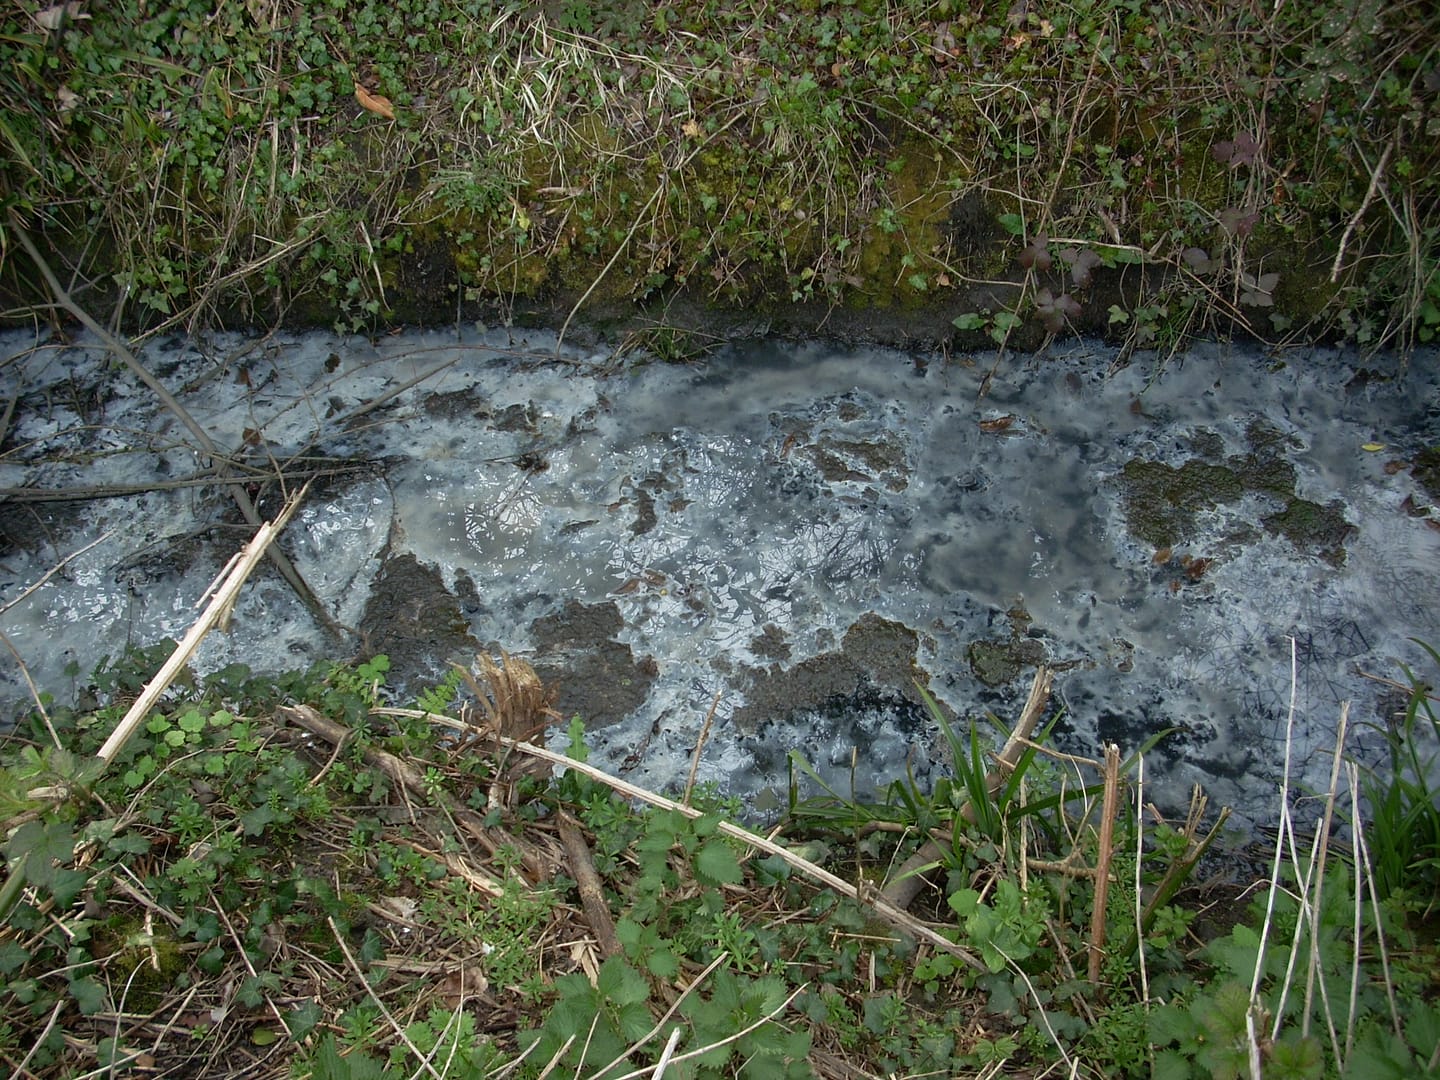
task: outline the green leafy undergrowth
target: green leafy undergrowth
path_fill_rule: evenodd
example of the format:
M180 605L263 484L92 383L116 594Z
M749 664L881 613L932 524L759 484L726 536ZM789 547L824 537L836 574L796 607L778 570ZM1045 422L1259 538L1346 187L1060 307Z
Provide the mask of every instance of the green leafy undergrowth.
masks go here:
M305 972L314 955L341 960L346 949L363 971L387 954L386 924L372 913L378 907L397 916L418 911L421 886L447 877L439 843L424 828L387 821L392 784L364 759L370 748L392 747L417 760L439 756L433 733L423 726L401 729L369 723L388 666L382 656L353 669L328 664L273 680L255 680L239 665L202 680L186 675L170 692L106 771L93 756L165 651L164 647L104 663L91 688L99 707L89 712L56 709L11 734L0 758L8 819L3 929L0 933L0 1017L7 1030L38 1039L27 1068L38 1073L82 1072L86 1046L97 1046L104 1065L154 1041L144 1021L120 1027L100 1017L163 1014L195 1035L162 1042L168 1054L194 1055L193 1037L256 1047L309 1034L320 1020L319 989ZM282 702L304 704L352 731L353 739L339 748L277 721L272 708ZM427 919L453 941L475 914L464 890L428 900Z
M1278 341L1298 330L1338 332L1364 346L1433 338L1439 320L1435 267L1437 144L1434 5L1332 0L1302 6L1088 0L1012 7L923 0L731 5L688 0L651 10L627 0L515 4L410 0L272 4L262 18L243 5L117 0L96 13L59 4L8 5L0 19L0 279L20 303L49 304L11 233L24 228L72 265L73 277L145 329L284 314L354 331L405 317L449 321L456 307L490 304L512 318L518 297L587 293L595 303L666 305L678 293L733 305L937 306L967 345L1017 344L1082 326L1144 348L1176 348L1195 333L1240 327ZM644 332L659 355L675 355L681 331L664 324Z
M1408 962L1392 963L1383 976L1368 963L1362 977L1357 977L1354 898L1343 862L1338 860L1332 864L1318 921L1304 928L1293 891L1279 894L1269 915L1269 932L1263 937L1258 928L1266 923L1263 897L1255 903L1251 922L1210 943L1204 955L1210 966L1208 981L1198 982L1150 1012L1149 1036L1157 1050L1155 1076L1167 1080L1204 1077L1238 1078L1248 1076L1252 1041L1264 1065L1264 1075L1302 1080L1319 1080L1338 1068L1342 1075L1358 1077L1434 1075L1437 1066L1435 1012L1421 1000L1430 980ZM1374 958L1377 941L1371 926L1358 950ZM1390 926L1390 949L1404 939ZM1250 994L1259 969L1257 995ZM1399 1001L1407 1002L1403 1013L1396 1009ZM1293 955L1298 940L1302 955Z
M1119 821L1106 924L1128 928L1150 915L1139 947L1111 933L1097 984L1086 978L1095 889L1053 846L1060 835L1093 858L1094 815L1046 793L1048 765L1028 758L1022 783L970 823L958 793L979 797L979 775L927 803L912 786L885 806L852 808L848 825L835 804L787 823L792 841L858 887L855 897L819 887L793 862L729 834L736 803L698 788L692 809L642 809L578 768L539 778L474 734L452 745L424 716L456 703L457 684L431 689L413 713L384 708L384 658L257 680L242 668L179 681L108 770L92 758L160 657L163 650L108 662L94 681L89 710L55 709L20 726L0 754L7 868L0 940L0 1054L32 1075L55 1078L103 1070L230 1076L235 1064L327 1078L543 1076L620 1076L666 1063L666 1075L703 1078L1042 1072L1095 1076L1240 1075L1255 1045L1271 1076L1418 1075L1433 1062L1440 1017L1420 1004L1434 960L1407 932L1403 910L1383 905L1354 942L1354 879L1333 851L1323 901L1311 917L1297 876L1240 924L1203 943L1191 932L1193 913L1166 884L1194 847L1192 835ZM927 813L926 830L953 830L917 910L979 963L914 940L873 904L877 887L919 841L909 811ZM560 834L561 813L579 822L619 944L606 955ZM285 720L299 704L344 727L338 746ZM571 723L569 754L584 761L584 729ZM955 741L973 770L984 762L978 743ZM1386 980L1374 974L1382 929L1389 944ZM395 762L409 767L408 790L395 788Z
M911 778L892 784L879 802L865 803L828 793L801 800L792 782L791 815L795 823L821 829L830 843L849 833L840 849L856 877L885 884L885 894L917 874L929 878L920 898L981 961L983 972L943 952L922 949L895 989L948 1012L981 996L989 1033L1013 1066L1082 1060L1100 1075L1134 1077L1249 1076L1256 1060L1267 1077L1428 1075L1439 1066L1426 998L1434 984L1435 954L1415 933L1425 922L1412 883L1431 881L1429 862L1390 851L1387 830L1365 831L1376 867L1403 866L1392 894L1374 888L1385 880L1338 843L1310 855L1314 868L1303 872L1288 863L1271 891L1262 890L1243 921L1195 936L1196 912L1185 886L1216 831L1202 829L1198 803L1184 827L1138 822L1130 799L1121 797L1110 858L1111 883L1100 914L1092 870L1099 848L1099 790L1056 777L1039 741L1032 741L996 784L988 782L996 757L973 724L965 740L936 709L936 723L950 746L955 774L924 790ZM1396 773L1408 813L1421 818L1429 743L1416 740L1401 755ZM1433 737L1425 687L1414 676L1404 731ZM987 1043L957 1040L954 1056L984 1064ZM1102 949L1095 982L1085 974L1095 948ZM1404 842L1423 843L1428 833L1412 828ZM1096 925L1109 930L1097 947ZM798 773L819 780L798 760Z
M1363 785L1368 803L1368 840L1378 888L1384 897L1404 891L1420 910L1432 910L1440 900L1440 790L1435 785L1436 765L1440 757L1440 716L1436 707L1433 680L1440 671L1440 654L1430 645L1417 641L1431 666L1429 681L1407 667L1403 668L1408 686L1406 705L1381 732L1389 754L1380 768L1366 770Z

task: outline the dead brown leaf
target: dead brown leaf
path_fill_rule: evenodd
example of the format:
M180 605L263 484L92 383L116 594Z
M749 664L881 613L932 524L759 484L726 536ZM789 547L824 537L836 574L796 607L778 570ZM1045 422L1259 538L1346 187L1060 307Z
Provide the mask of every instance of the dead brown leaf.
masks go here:
M462 965L459 969L451 971L440 983L437 989L446 1007L452 1011L460 1007L465 1000L474 998L485 993L489 987L489 982L483 970L477 965Z
M364 87L357 83L354 86L355 96L360 105L367 110L390 120L395 120L395 115L392 103L385 97L368 92Z
M91 19L90 15L81 10L82 4L76 0L71 0L71 2L56 4L32 14L31 18L38 27L48 33L58 30L64 23Z

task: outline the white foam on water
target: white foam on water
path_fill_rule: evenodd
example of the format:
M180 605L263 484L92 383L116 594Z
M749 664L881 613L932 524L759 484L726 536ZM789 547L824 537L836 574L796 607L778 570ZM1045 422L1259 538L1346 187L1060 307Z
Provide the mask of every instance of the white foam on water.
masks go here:
M355 459L355 471L319 484L288 528L284 545L337 620L357 624L385 553L411 553L452 583L467 575L482 599L471 632L519 653L532 646L530 623L571 600L614 604L625 621L619 638L660 672L646 702L622 725L591 733L600 762L632 765L636 782L662 786L684 778L697 730L718 693L717 726L699 774L734 790L775 792L786 749L799 748L837 778L861 760L859 781L870 787L938 759L937 734L892 700L854 717L798 712L745 732L733 723L758 670L835 650L854 621L870 612L913 629L935 692L962 717L1017 710L1027 679L992 689L973 675L970 645L1028 634L1063 671L1061 747L1093 756L1108 737L1133 745L1160 728L1178 728L1146 769L1164 802L1184 802L1190 781L1203 781L1219 801L1267 812L1290 698L1290 639L1297 641L1301 758L1322 779L1341 699L1361 721L1380 722L1381 690L1360 671L1389 676L1420 657L1408 636L1440 641L1440 533L1408 509L1429 499L1396 462L1440 441L1440 398L1431 357L1388 380L1355 380L1359 360L1318 348L1274 357L1208 344L1158 370L1145 358L1107 377L1112 353L1086 342L1039 359L1008 359L986 398L976 396L994 357L946 359L826 344L761 342L730 349L700 367L618 367L603 353L555 355L552 334L413 332L373 341L315 333L150 344L142 355L220 445L257 469L294 454ZM201 485L82 503L0 505L7 532L33 538L0 556L0 602L9 602L61 558L107 530L112 535L0 618L0 625L41 685L67 693L67 662L87 670L100 656L186 632L202 588L249 533L220 523L225 495ZM203 461L182 427L95 346L55 347L11 334L0 338L5 396L19 399L0 465L6 486L143 485L188 477ZM1129 533L1123 467L1134 459L1173 465L1247 455L1257 422L1278 433L1277 461L1295 472L1295 493L1322 506L1338 499L1353 530L1339 567L1253 525L1282 506L1262 491L1200 511L1179 555L1214 560L1194 581ZM240 660L263 672L299 666L335 650L278 577L263 567L242 596L231 632L208 640L197 662L210 669ZM25 697L12 663L4 693L14 703ZM767 634L789 647L783 660L760 647ZM1020 601L1031 621L1022 626L1006 613Z

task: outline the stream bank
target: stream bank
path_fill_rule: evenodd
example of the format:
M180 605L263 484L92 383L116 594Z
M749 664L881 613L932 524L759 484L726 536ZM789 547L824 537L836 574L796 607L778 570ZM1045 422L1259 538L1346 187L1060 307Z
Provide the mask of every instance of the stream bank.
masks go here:
M512 6L464 0L442 14L423 3L366 1L338 7L279 2L262 14L185 5L110 7L95 16L60 5L0 15L0 75L12 114L1 124L0 184L9 195L0 251L0 308L20 322L48 321L64 287L107 324L149 334L280 323L363 331L475 321L556 328L577 315L604 329L610 344L680 359L755 330L865 337L901 347L1031 347L1074 330L1128 348L1176 349L1195 337L1241 335L1274 343L1336 339L1367 349L1429 341L1440 331L1440 269L1435 262L1440 104L1436 12L1420 6L1325 0L1300 10L1182 0L1149 8L1124 0L972 10L929 0L731 7L688 3L641 14L626 0Z

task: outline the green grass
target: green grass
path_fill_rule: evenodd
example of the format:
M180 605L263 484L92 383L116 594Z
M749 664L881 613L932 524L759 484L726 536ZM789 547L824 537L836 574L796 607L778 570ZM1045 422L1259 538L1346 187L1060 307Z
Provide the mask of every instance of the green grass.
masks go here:
M1407 697L1403 712L1382 732L1389 754L1384 766L1366 773L1362 784L1369 806L1369 834L1375 883L1382 897L1408 890L1411 900L1431 914L1440 900L1440 793L1435 786L1437 756L1440 752L1440 719L1436 712L1433 682L1421 678L1407 667L1405 671ZM1430 644L1416 642L1440 674L1440 655Z

